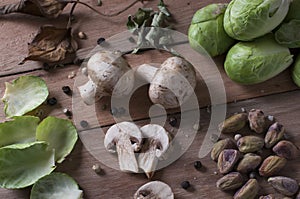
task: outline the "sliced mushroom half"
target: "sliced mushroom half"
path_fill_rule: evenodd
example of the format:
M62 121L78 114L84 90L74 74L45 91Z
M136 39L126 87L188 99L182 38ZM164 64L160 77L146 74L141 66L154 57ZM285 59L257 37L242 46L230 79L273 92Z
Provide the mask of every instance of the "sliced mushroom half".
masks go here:
M159 160L167 150L169 146L169 137L168 133L162 126L155 124L149 124L140 128L141 132L144 139L144 144L138 158L138 163L140 168L144 171L148 178L151 178L153 175Z
M188 62L182 58L178 57L171 57L163 62L160 68L146 64L137 67L136 74L141 78L150 83L149 96L152 102L156 104L160 104L166 108L176 108L185 102L194 93L194 89L196 85L196 73L194 67Z
M134 199L174 199L174 195L170 187L166 183L159 181L152 181L140 187L134 195Z
M109 128L105 136L104 145L107 150L112 153L117 152L120 169L122 171L127 171L137 173L139 169L137 161L135 156L135 152L139 151L141 147L142 139L142 135L140 129L134 123L128 122L122 122L114 125Z
M114 91L114 96L123 96L130 93L132 91L134 84L134 73L129 66L126 60L122 56L120 52L105 51L101 51L94 54L89 60L87 64L87 72L89 80L83 85L78 87L81 96L83 100L86 104L90 105L104 96L111 96Z

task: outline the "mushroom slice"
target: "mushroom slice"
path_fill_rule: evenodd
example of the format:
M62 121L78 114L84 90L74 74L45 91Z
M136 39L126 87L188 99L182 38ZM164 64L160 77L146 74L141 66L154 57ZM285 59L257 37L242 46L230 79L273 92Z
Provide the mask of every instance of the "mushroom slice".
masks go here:
M106 149L110 152L117 152L120 169L122 171L126 171L133 172L137 173L139 169L135 155L135 152L140 150L141 146L142 139L142 135L140 129L134 123L128 122L122 122L114 125L109 128L105 136L104 141L104 145Z
M148 183L147 183L139 188L135 194L134 195L134 199L174 199L174 195L170 187L166 183L159 181L153 181Z
M150 99L154 103L160 104L166 108L176 108L185 102L194 93L194 89L196 85L196 73L192 65L188 62L182 58L178 57L170 57L162 63L160 68L155 67L148 64L144 64L140 66L136 69L136 74L141 78L150 83L149 94Z
M144 126L140 129L145 140L145 142L141 151L138 158L138 163L140 168L144 171L148 178L151 178L153 175L159 160L169 147L169 136L167 132L162 126L155 124L149 124Z
M86 104L90 105L104 96L110 96L114 93L115 96L123 96L130 93L132 91L134 84L134 73L129 71L131 70L126 60L122 58L121 53L117 52L107 51L102 51L92 55L87 64L87 71L89 80L83 85L78 87L80 94L82 98Z

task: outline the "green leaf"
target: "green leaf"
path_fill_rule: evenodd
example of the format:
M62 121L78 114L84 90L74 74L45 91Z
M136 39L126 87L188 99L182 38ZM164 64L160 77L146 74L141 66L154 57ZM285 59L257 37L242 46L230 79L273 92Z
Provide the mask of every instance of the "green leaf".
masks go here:
M7 117L20 116L26 113L31 111L36 108L40 105L47 99L48 95L48 89L46 83L40 78L36 76L21 76L12 82L12 84L7 82L5 83L6 87L5 93L2 100L5 104L4 110Z
M51 173L55 168L54 155L54 151L47 150L48 146L45 142L34 142L33 143L19 144L11 145L1 148L0 149L0 186L3 188L14 189L23 188L29 186L33 184L40 178Z
M285 23L281 24L280 28L275 32L275 38L278 43L289 48L300 48L300 20L293 19L287 23Z
M34 185L31 191L30 199L82 199L82 190L80 190L75 180L73 179L69 176L63 173L54 172L38 180Z
M8 145L20 143L27 143L35 141L35 137L36 127L37 127L40 120L38 117L30 116L18 116L14 117L14 120L5 122L4 123L0 123L0 147L2 147Z
M164 0L160 0L160 3L158 4L158 8L160 11L161 12L165 15L169 17L170 15L171 17L171 15L164 2L162 1Z
M54 149L55 149L55 160L59 163L61 163L65 158L72 150L78 138L77 131L74 125L68 120L58 118L50 116L49 116L40 123L37 128L36 133L36 139L39 141L44 141L48 143L49 143L49 148Z

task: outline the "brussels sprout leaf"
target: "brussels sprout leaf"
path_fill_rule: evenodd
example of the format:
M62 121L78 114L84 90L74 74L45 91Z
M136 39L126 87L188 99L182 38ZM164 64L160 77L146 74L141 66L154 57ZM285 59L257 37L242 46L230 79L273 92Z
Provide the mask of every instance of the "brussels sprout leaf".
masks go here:
M31 191L30 199L56 199L60 198L67 199L81 199L82 197L82 190L79 189L77 183L69 176L63 173L54 172L38 180L34 185Z
M68 120L58 118L49 116L40 123L37 128L36 135L36 139L39 141L44 141L48 143L49 143L49 148L54 149L55 149L55 160L59 163L61 163L64 159L72 150L78 138L76 129L72 123Z
M14 117L14 120L5 122L4 123L0 123L0 147L2 147L8 145L20 143L27 143L35 141L35 137L36 127L37 127L40 120L38 117L28 116L18 116Z
M40 178L51 173L55 168L54 156L54 152L52 149L51 151L47 150L48 146L45 142L35 142L31 143L10 145L2 148L0 148L0 187L4 188L13 189L23 188L29 186L33 184Z
M2 100L5 104L4 110L7 117L20 116L36 108L44 102L48 96L48 89L46 83L41 78L34 76L21 76L12 82L12 84L7 82L5 83L6 87L5 93Z

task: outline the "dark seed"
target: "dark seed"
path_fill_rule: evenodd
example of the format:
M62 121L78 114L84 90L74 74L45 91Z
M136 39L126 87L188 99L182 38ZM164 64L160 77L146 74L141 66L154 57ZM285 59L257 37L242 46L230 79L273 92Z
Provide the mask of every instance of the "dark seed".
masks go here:
M181 187L184 189L188 189L190 186L190 182L188 181L184 181L181 183Z
M97 40L97 44L100 45L105 41L105 38L101 37Z
M65 94L70 95L72 94L72 91L70 87L68 86L64 86L63 85L62 90Z
M47 99L47 104L51 106L53 106L57 104L57 99L54 97Z
M81 127L85 128L88 127L88 122L84 120L83 119L80 123Z
M64 107L63 112L66 116L71 117L72 115L72 113L69 109L65 108Z
M114 107L112 108L111 109L111 114L114 116L118 114L118 109Z
M194 164L195 169L199 170L200 169L202 168L202 164L201 161L195 161Z
M177 119L173 117L172 116L169 120L169 124L173 127L175 127L177 123Z

